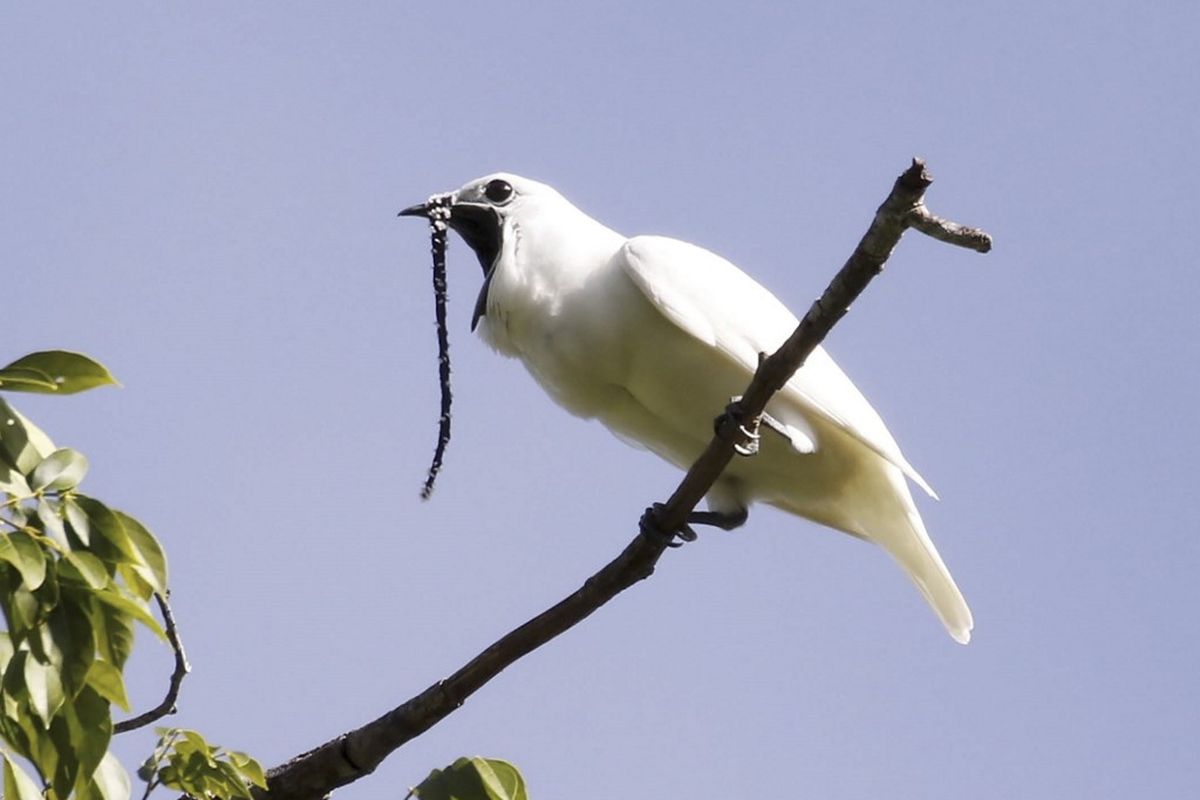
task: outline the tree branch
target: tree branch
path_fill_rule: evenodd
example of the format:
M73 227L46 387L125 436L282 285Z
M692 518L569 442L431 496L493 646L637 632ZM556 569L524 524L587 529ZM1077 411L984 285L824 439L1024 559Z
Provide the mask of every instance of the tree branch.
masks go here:
M617 557L565 599L498 640L449 677L437 683L372 722L340 736L270 771L268 796L273 800L315 800L372 772L393 751L433 726L463 704L467 698L508 666L584 619L619 593L652 574L667 545L666 537L638 534ZM761 362L737 409L738 416L754 423L762 414L770 397L788 381L884 265L906 228L913 227L943 241L987 253L991 240L985 233L936 218L923 207L923 194L932 181L920 159L914 159L911 167L899 177L855 251L780 350ZM663 531L678 530L730 461L741 434L715 436L667 502L652 512Z
M155 597L164 621L165 633L174 652L175 662L166 695L156 707L134 717L114 724L113 731L115 735L143 727L176 712L176 704L184 677L191 671L171 608L165 595L156 592Z
M982 230L971 228L940 218L928 211L923 202L918 201L908 214L906 220L907 225L931 237L944 242L973 250L985 254L990 251L992 243L991 237Z

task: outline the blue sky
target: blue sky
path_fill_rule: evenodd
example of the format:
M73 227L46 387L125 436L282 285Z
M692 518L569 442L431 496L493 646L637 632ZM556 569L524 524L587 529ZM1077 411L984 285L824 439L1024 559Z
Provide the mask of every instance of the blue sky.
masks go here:
M456 393L455 436L435 499L416 498L435 435L437 391L426 229L396 210L500 168L546 181L617 231L676 235L729 257L801 312L846 257L897 173L917 154L933 169L932 210L990 230L997 246L986 258L911 236L827 344L943 499L920 504L929 529L976 613L970 647L954 645L899 570L877 549L764 508L742 529L668 553L655 576L507 672L342 798L391 797L462 753L513 759L539 798L808 796L960 798L1181 796L1196 784L1199 538L1193 509L1200 354L1193 218L1200 122L1200 12L1187 3L824 3L465 3L29 4L5 10L1 27L0 237L7 358L52 346L85 350L108 364L125 386L72 398L19 398L19 407L93 462L85 488L143 519L168 546L177 612L194 666L175 721L274 764L372 718L451 671L498 636L560 598L625 545L643 508L676 486L677 471L554 408L516 362L503 361L467 332L480 271L461 241L450 246L451 339ZM133 677L141 705L155 703L170 667L147 637ZM131 768L150 746L132 735L120 751Z

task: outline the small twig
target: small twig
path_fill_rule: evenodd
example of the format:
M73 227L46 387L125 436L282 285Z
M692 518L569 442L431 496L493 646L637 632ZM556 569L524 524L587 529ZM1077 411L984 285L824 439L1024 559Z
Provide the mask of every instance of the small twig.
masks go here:
M164 622L165 633L175 654L175 664L169 683L168 690L163 700L154 708L127 720L116 723L113 728L114 733L119 734L143 727L176 712L176 703L184 677L189 673L190 668L171 608L166 595L156 592L155 597Z
M974 250L980 253L988 253L992 245L992 239L987 233L979 229L967 227L938 217L929 212L923 203L918 203L909 213L906 218L907 225L927 235L940 241Z
M149 777L146 781L146 787L143 793L142 800L147 800L152 792L161 784L160 766L174 745L182 736L178 729L173 729L165 736L160 738L148 762L153 764ZM191 795L183 795L184 799ZM138 770L140 776L143 770Z
M382 716L270 771L268 779L270 800L315 800L372 772L390 753L449 715L471 695L513 662L580 622L620 592L652 574L667 545L666 537L638 534L619 555L564 600L498 640L445 680L438 682ZM790 379L885 263L906 228L928 215L917 211L931 179L920 160L914 159L912 166L900 176L851 257L801 321L796 330L775 354L762 361L740 403L741 419L757 419L772 395ZM716 436L657 515L662 531L678 530L733 456L736 437ZM937 220L942 240L976 249L986 234Z

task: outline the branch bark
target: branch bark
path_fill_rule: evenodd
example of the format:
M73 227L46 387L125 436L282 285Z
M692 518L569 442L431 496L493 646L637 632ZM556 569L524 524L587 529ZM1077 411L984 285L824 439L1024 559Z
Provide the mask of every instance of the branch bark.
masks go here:
M176 704L184 677L190 672L190 667L167 596L156 592L155 597L164 621L164 631L174 652L174 668L169 680L168 690L163 699L156 707L134 717L114 724L113 729L115 735L143 727L177 711Z
M512 663L574 626L621 592L652 574L667 545L667 538L639 533L614 560L586 580L580 589L495 642L459 670L366 725L342 735L269 771L270 800L315 800L372 772L390 753L433 726L463 704L467 698ZM945 242L987 253L991 238L984 232L940 219L924 209L923 196L932 181L921 160L916 159L898 179L850 258L784 344L760 364L736 411L752 431L770 399L792 376L878 273L909 226ZM716 435L666 503L655 508L656 521L663 531L678 530L733 457L735 445L745 444L742 434Z

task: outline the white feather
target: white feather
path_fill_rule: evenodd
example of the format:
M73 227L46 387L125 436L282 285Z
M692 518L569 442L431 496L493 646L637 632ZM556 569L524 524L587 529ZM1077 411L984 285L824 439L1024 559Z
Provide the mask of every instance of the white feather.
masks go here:
M771 354L795 331L799 321L775 296L727 260L692 244L660 236L637 236L624 244L622 266L656 307L683 330L740 362L752 376L760 352ZM935 499L934 491L907 461L880 417L822 347L818 347L780 393L791 396L803 409L826 416L897 467Z

